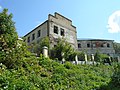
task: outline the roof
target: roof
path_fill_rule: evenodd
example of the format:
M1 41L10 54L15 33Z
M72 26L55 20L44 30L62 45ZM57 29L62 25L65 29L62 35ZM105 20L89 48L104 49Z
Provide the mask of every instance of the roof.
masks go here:
M97 39L85 38L79 38L76 40L81 41L113 41L115 40L103 39Z
M31 31L25 35L23 36L25 37L31 33L44 24L49 20L46 20L46 21L36 27Z

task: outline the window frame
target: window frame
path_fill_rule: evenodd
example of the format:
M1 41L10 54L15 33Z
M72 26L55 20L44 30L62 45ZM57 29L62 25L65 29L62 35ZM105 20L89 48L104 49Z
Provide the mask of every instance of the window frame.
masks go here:
M81 43L78 43L78 48L81 48Z
M33 33L32 36L32 41L35 40L35 33Z
M63 28L60 28L60 34L61 36L65 36L65 32Z
M87 43L87 48L90 48L90 43Z
M38 30L37 33L37 37L38 39L41 35L41 30Z
M110 48L110 44L108 43L107 42L107 47Z
M30 42L30 36L28 36L27 41L29 44Z
M54 33L57 34L58 34L58 26L54 25Z

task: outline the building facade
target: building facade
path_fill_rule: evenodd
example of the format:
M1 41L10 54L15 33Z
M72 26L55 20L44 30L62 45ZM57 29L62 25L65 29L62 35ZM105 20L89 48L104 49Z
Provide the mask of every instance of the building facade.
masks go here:
M76 49L77 49L77 37L76 32L77 34L76 27L72 25L72 21L69 19L63 16L58 13L54 12L56 13L53 15L49 14L48 16L48 20L47 20L43 23L24 36L25 38L25 42L29 45L33 43L35 43L39 42L41 38L48 36L50 40L50 47L54 47L57 43L58 38L63 38L69 43Z
M115 52L114 48L113 47L113 40L109 40L99 39L79 39L77 40L78 42L78 49L79 51L83 51L87 53L89 55L94 54L98 51L100 52L98 53L105 54L106 54L112 57L114 56Z
M86 53L89 54L95 54L97 50L98 51L100 52L100 53L109 55L113 57L115 53L113 46L113 40L94 39L78 39L77 41L77 37L76 33L77 35L76 27L72 25L72 21L69 19L63 16L58 13L54 12L56 13L53 15L50 14L48 15L48 19L44 22L38 26L30 32L28 33L24 36L25 38L25 42L29 45L33 43L37 43L41 41L39 40L47 36L48 36L50 40L50 48L54 47L55 46L56 46L58 38L63 38L75 48L75 50L82 51L88 52Z

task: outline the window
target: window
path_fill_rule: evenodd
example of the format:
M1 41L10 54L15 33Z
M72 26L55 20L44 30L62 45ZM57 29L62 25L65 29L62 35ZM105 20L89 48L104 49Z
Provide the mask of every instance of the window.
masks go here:
M78 47L79 48L81 48L81 44L79 42Z
M90 44L88 42L87 47L90 47Z
M64 29L60 28L61 34L61 36L64 36Z
M40 29L39 31L38 29L37 36L38 37L40 37L41 33Z
M26 42L26 38L25 37L24 42Z
M110 45L111 44L107 43L107 47L110 47Z
M53 46L56 47L56 45Z
M54 26L54 33L58 34L58 27L56 26Z
M102 45L101 43L101 47L104 47L103 43Z
M27 40L28 44L30 41L30 35Z
M36 33L32 34L32 40L36 39L35 38L35 34Z

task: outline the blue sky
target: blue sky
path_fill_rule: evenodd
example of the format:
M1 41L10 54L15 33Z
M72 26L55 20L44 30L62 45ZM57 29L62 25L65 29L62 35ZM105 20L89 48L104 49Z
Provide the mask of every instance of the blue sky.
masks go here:
M16 23L15 25L19 36L23 36L27 33L33 29L39 24L43 22L47 19L49 13L50 14L54 14L54 12L57 12L72 20L73 24L73 25L77 27L77 37L80 38L86 38L105 39L111 39L117 41L115 42L120 42L120 0L0 0L0 10L1 12L3 8L8 8L9 12L13 14L13 19Z

